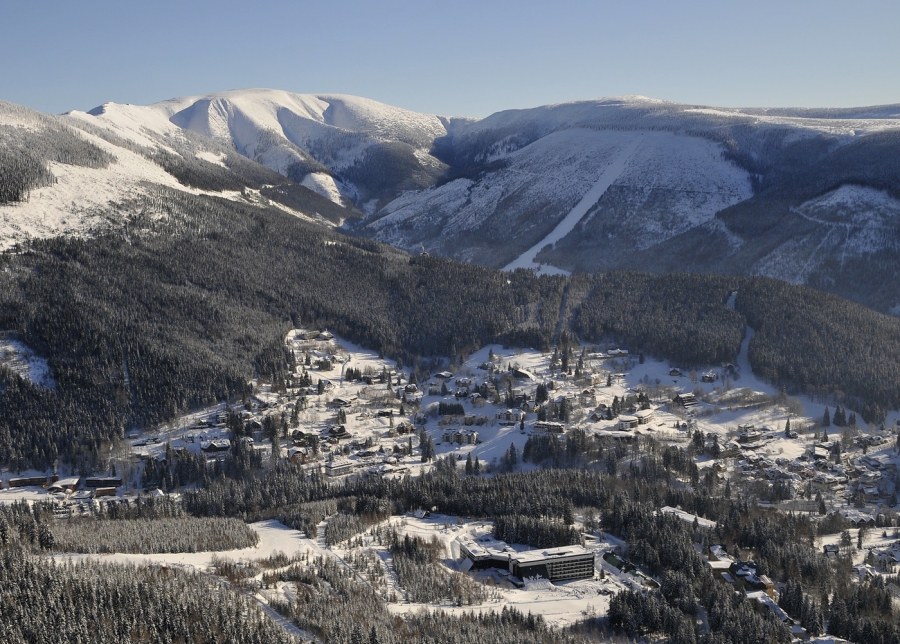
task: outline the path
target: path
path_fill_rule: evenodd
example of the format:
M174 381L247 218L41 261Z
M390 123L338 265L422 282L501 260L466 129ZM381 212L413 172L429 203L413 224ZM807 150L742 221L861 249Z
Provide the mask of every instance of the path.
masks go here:
M548 244L554 244L569 234L624 170L626 163L640 145L642 140L640 136L635 136L619 153L601 174L597 182L553 230L550 234L505 267L503 270L510 271L520 268L538 269L538 265L535 261L536 256L542 248ZM539 272L546 274L569 274L568 272L549 266L542 266Z

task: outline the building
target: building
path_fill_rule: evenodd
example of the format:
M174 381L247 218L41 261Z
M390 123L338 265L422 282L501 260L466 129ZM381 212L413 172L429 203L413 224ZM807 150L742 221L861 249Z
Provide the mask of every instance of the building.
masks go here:
M33 486L45 486L48 482L48 478L45 474L45 476L13 478L9 479L9 487L11 488Z
M587 550L581 546L566 546L557 548L525 551L510 555L509 564L509 572L521 579L532 577L541 577L551 581L575 579L593 578L595 569L595 553Z
M565 433L565 425L562 423L557 423L542 421L537 421L534 426L535 431L553 433Z
M618 417L618 423L617 428L622 431L627 431L638 427L639 421L638 417L627 415L622 415Z
M650 409L641 409L634 413L634 415L637 419L639 425L649 424L654 418L654 410Z
M530 577L540 577L551 581L575 579L592 578L595 570L595 553L577 545L546 549L540 549L517 552L508 545L489 536L484 536L476 540L464 539L459 540L460 553L468 562L464 562L462 567L466 570L472 569L499 568L523 580Z
M352 471L354 466L350 460L341 459L327 462L325 465L325 472L327 476L332 477L340 476L348 474Z
M89 477L84 480L84 486L87 488L98 488L117 487L121 486L123 481L121 477Z
M681 406L687 408L695 406L698 404L697 400L693 393L683 393L676 395L673 401L674 405Z
M443 432L442 438L443 442L462 444L476 444L478 441L479 432L469 429L448 429Z
M525 418L525 412L518 409L509 409L497 412L496 417L500 422L501 425L508 424L516 424Z

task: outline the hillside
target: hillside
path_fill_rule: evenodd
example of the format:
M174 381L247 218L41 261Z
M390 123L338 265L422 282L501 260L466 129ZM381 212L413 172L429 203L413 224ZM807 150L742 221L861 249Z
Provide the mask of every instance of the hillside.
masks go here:
M0 106L0 161L5 171L0 197L0 244L5 247L35 237L95 234L133 215L139 199L170 188L196 195L217 195L262 207L272 203L293 215L416 252L427 251L486 266L540 268L542 272L563 273L632 269L769 276L830 291L884 312L900 312L899 263L896 251L900 209L900 106L847 109L727 109L684 105L640 97L603 99L500 112L480 120L424 115L354 96L303 95L274 90L237 90L215 94L174 99L148 106L108 103L90 111L50 117L6 102Z
M71 112L63 121L92 125L139 146L160 146L198 137L209 143L191 159L230 164L239 153L341 207L366 216L323 215L353 232L412 251L424 250L491 267L541 267L544 272L589 272L622 268L770 276L831 291L886 312L899 310L900 293L889 280L872 280L872 275L900 275L894 251L900 194L900 105L846 109L722 108L680 104L636 96L600 99L500 112L479 120L425 115L353 96L296 94L256 88L174 99L148 106L106 104L88 113Z

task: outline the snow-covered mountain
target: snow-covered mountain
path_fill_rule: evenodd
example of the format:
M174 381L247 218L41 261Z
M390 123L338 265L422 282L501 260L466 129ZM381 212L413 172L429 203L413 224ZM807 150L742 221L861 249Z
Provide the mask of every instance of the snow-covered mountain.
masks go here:
M147 106L108 103L88 112L72 112L62 117L39 116L52 128L69 126L116 161L92 167L49 160L56 184L32 189L30 202L0 206L0 232L6 239L44 229L45 234L73 231L73 220L84 229L109 218L107 203L121 204L155 184L223 195L229 198L271 200L292 212L413 251L422 249L489 266L538 268L547 272L631 268L757 274L820 286L886 311L900 305L900 290L870 276L900 274L900 261L894 259L900 225L900 105L843 109L740 109L685 105L636 96L593 100L500 112L483 119L455 118L421 114L353 96L296 94L258 88L174 99ZM0 113L0 125L7 134L22 128L10 107Z

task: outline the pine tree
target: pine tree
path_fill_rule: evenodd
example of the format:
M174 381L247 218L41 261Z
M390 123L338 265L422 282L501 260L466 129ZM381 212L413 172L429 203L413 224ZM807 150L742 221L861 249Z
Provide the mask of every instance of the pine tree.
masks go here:
M831 425L831 421L830 417L829 408L826 406L822 420L820 425L824 428Z

